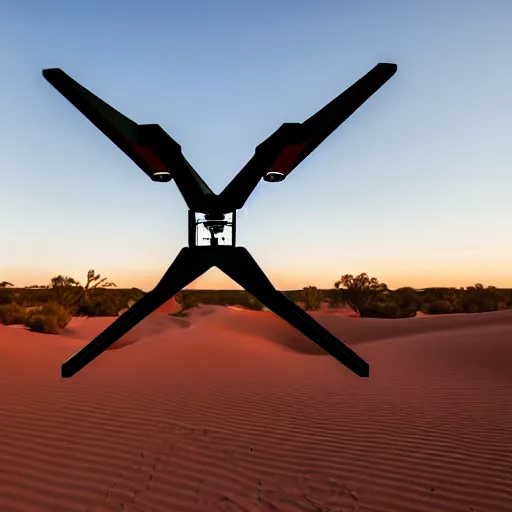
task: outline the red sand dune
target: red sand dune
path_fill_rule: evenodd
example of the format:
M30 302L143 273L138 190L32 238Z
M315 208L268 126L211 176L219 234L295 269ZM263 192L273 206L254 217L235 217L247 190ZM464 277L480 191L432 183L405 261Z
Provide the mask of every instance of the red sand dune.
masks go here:
M359 379L272 314L204 306L190 312L189 318L173 318L161 313L151 316L122 341L68 381L60 379L60 363L114 319L74 319L62 336L48 336L0 325L0 512L185 512L189 511L444 512L511 512L512 504L512 312L391 320L359 319L319 312L313 316L351 345L372 364L371 379Z
M175 313L181 309L181 307L176 301L174 297L170 299L156 310L155 313L157 313L170 314Z

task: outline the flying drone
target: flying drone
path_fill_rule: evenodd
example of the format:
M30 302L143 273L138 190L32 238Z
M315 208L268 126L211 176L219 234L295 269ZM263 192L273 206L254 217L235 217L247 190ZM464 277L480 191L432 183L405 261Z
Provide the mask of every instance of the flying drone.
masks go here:
M68 379L101 354L146 317L213 266L217 267L275 313L360 377L369 377L369 364L322 326L301 308L277 291L245 247L236 246L236 211L242 208L261 179L271 183L281 182L317 147L396 73L397 65L388 63L379 63L350 87L303 123L285 123L257 147L253 156L219 195L215 194L183 156L180 145L157 124L138 125L96 96L58 68L42 70L44 78L129 157L155 182L168 182L174 180L189 209L188 222L188 246L182 249L155 288L137 302L87 345L67 359L62 365L61 376Z

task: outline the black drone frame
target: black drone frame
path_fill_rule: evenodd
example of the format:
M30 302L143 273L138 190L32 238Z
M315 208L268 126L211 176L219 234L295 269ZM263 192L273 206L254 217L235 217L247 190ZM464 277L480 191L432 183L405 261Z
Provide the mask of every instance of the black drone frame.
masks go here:
M158 125L138 125L83 87L60 69L43 69L43 76L86 117L142 169L153 181L166 182L174 179L189 209L189 246L183 248L155 288L138 301L88 344L65 361L62 366L62 378L71 377L112 345L136 325L177 293L212 267L216 266L266 306L359 376L369 377L369 364L317 322L301 308L276 290L262 270L246 249L235 245L236 229L236 210L241 209L262 178L268 182L282 181L321 143L396 73L397 65L388 63L380 63L345 91L303 123L286 123L256 148L255 154L219 195L215 194L192 167L182 154L181 147ZM200 225L210 233L209 245L201 246L196 237ZM227 228L231 228L231 236L227 244L220 244L218 236ZM197 214L203 214L202 220L197 220ZM231 214L231 221L225 219Z

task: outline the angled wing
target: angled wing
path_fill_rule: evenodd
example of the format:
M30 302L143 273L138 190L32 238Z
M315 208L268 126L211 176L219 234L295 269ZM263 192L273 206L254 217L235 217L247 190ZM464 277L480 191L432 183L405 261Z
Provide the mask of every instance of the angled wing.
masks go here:
M85 88L60 69L43 69L43 76L52 85L103 133L140 167L153 181L162 182L175 181L189 207L195 210L199 210L205 206L205 196L207 201L215 195L182 154L181 146L173 139L158 125L139 125L122 114Z
M313 151L379 89L396 73L397 68L396 64L378 63L373 69L315 114L302 123L285 123L265 141L257 147L254 156L230 183L220 195L225 202L236 204L236 208L241 208L261 178L269 182L282 181Z
M140 126L113 108L70 77L61 69L43 69L43 77L71 103L122 151L132 159L153 181L171 181L172 177L168 169L155 152L149 145L140 143Z
M388 63L379 63L373 69L315 114L302 123L304 134L303 141L294 146L286 146L273 165L278 171L287 175L292 171L315 149L345 121L390 79L397 72L397 65Z

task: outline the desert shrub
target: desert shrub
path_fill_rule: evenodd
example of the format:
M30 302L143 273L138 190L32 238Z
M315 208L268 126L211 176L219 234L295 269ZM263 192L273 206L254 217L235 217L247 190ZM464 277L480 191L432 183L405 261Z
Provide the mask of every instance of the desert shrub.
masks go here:
M12 291L7 289L1 288L0 289L0 305L3 305L12 303L14 299L14 296Z
M71 277L59 275L51 279L51 296L52 302L56 303L66 308L70 308L72 305L76 307L84 290L77 281Z
M98 302L94 302L91 310L89 316L117 316L120 309L114 301L104 300Z
M461 300L457 298L458 299L456 299L452 301L448 301L451 305L451 312L452 314L456 314L465 313L464 308Z
M28 316L25 322L25 325L35 332L49 334L58 334L60 330L57 317L49 315L43 315L38 311Z
M465 291L462 292L461 303L464 312L472 313L481 312L495 311L506 308L508 296L507 291L498 289L492 286L484 287L482 284L478 283L473 286L468 286Z
M18 304L27 307L32 307L39 306L47 302L49 302L52 297L52 291L49 289L39 289L25 288L16 290L15 295L16 295L15 299Z
M9 304L0 306L0 319L4 325L23 324L27 315L25 309L14 303Z
M56 334L60 332L60 330L67 326L72 317L70 312L65 308L59 304L55 303L47 303L37 310L35 310L26 315L24 323L28 328L36 332L51 334Z
M364 305L360 310L360 317L386 318L390 319L395 318L408 318L416 315L416 309L408 307L401 307L395 300L393 296L385 294Z
M330 308L337 308L346 305L343 296L343 289L334 289L330 290L323 290L324 298Z
M127 308L131 308L137 301L136 301L132 299L128 299L130 300L127 300L124 306Z
M119 304L115 296L104 294L96 294L84 298L81 302L77 310L77 315L82 316L100 317L109 316L117 316L119 312L125 304Z
M199 301L197 297L191 292L183 290L178 293L175 297L176 301L181 307L183 311L199 306Z
M42 306L40 310L34 313L35 314L39 313L44 316L51 316L56 318L57 324L61 329L67 326L70 321L72 317L71 313L64 307L54 303L49 303Z
M183 311L199 306L200 304L209 305L238 306L253 310L262 310L266 308L260 301L245 290L181 290L175 297L176 302L180 305Z
M359 312L361 317L386 318L401 318L401 312L399 307L395 302L390 300L391 301L378 301L365 305Z
M423 311L427 314L435 315L436 314L448 314L453 312L453 306L449 301L445 300L437 300L437 301L425 304Z
M421 295L423 302L422 310L428 312L433 306L433 311L437 311L438 305L431 306L438 302L451 303L451 308L447 308L446 304L439 306L443 309L442 313L478 313L492 311L496 311L505 307L509 299L510 290L500 290L492 286L484 287L482 284L478 283L473 286L468 286L466 289L462 288L434 288L426 289Z
M282 295L283 295L291 301L295 303L298 303L303 301L303 289L299 289L301 290L295 290L281 291Z
M313 286L303 287L303 298L305 309L311 311L320 310L323 298L321 293L317 287Z
M243 307L252 310L258 311L262 311L265 307L263 303L253 296L247 293L246 294L242 294L238 297L228 301L224 301L226 305L230 305Z
M411 317L416 315L416 313L420 308L422 303L421 298L417 291L410 287L403 287L395 290L391 293L394 301L397 305L401 311L401 315L405 317Z
M248 296L248 305L249 309L260 311L265 310L266 306L260 301L256 298L252 296Z

